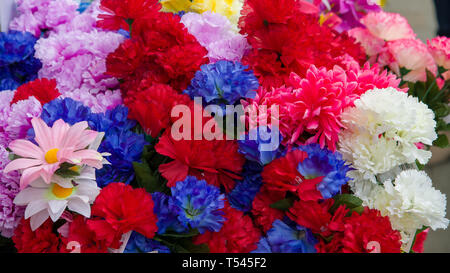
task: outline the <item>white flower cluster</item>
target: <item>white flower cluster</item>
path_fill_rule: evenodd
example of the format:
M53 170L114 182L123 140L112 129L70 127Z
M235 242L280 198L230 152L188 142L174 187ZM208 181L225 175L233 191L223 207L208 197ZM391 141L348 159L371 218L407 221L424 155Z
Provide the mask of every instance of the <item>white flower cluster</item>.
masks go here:
M417 99L393 88L375 89L362 95L360 99L355 101L355 107L348 108L342 115L342 121L346 129L340 134L339 149L346 161L351 162L354 168L363 174L364 178L375 182L375 175L387 172L397 166L408 163L413 163L417 160L422 164L427 163L431 156L431 152L419 148L415 145L419 143L430 145L436 139L434 113L424 104Z
M446 212L446 196L432 186L432 181L424 171L409 170L401 172L394 181L388 180L384 182L383 186L377 185L365 199L366 206L379 210L383 216L389 216L391 222L394 229L401 231L404 240L408 240L414 235L415 231L424 227L429 227L434 230L441 228L445 228L449 225L449 220L445 218Z

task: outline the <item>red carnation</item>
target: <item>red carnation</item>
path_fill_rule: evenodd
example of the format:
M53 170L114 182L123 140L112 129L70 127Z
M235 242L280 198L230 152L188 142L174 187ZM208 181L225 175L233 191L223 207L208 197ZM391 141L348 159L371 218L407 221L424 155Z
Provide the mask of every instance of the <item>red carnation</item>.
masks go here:
M57 253L60 240L59 236L53 232L53 222L49 219L45 222L37 229L34 231L31 230L30 224L30 220L23 219L19 225L16 229L14 235L12 239L19 253Z
M307 157L307 153L300 150L294 150L287 153L286 156L273 160L271 163L264 167L262 174L263 181L267 187L267 188L271 190L284 192L289 191L295 193L303 200L318 200L323 198L320 192L317 188L317 184L322 182L323 177L319 177L312 179L306 179L297 171L298 164L302 162Z
M296 201L287 214L293 221L302 226L309 228L314 233L319 234L327 238L335 232L343 231L343 219L349 210L344 206L340 206L333 216L329 211L334 202L334 199L328 199L322 202L312 201Z
M129 30L130 26L128 25L135 20L140 19L153 13L158 12L161 8L161 6L157 0L102 0L101 2L100 9L108 13L109 14L99 14L98 17L100 19L97 23L98 27L109 30L118 30L120 29Z
M37 79L33 81L29 82L18 87L11 102L11 105L19 101L28 99L29 97L33 96L43 105L55 99L61 95L56 87L57 85L56 80L54 79L49 80L45 78L41 79Z
M193 239L194 244L207 244L211 253L248 253L256 249L261 236L260 232L253 224L252 219L248 216L226 204L224 209L226 221L225 221L223 226L219 232L215 232L207 231Z
M128 95L128 92L135 92L140 89L145 89L156 83L167 84L179 92L187 88L196 71L200 69L200 66L208 62L206 56L207 50L199 44L195 37L191 35L181 22L179 16L169 13L156 12L147 16L141 20L135 20L132 25L132 38L126 41L107 57L106 63L107 69L107 74L114 76L122 80L121 89L125 99Z
M171 114L172 108L177 105L189 105L191 101L188 95L180 94L169 86L162 84L156 84L143 91L138 93L133 97L126 98L125 103L130 110L129 118L132 119L137 120L144 129L147 134L153 137L157 137L163 129L169 128L172 123Z
M74 217L72 222L68 223L69 226L68 237L63 237L62 240L61 252L69 252L72 250L67 247L70 242L78 242L80 246L80 253L108 253L107 248L104 241L97 240L96 233L90 229L86 222L86 218L80 215Z
M260 191L255 197L252 204L252 210L251 212L255 220L255 224L262 228L263 231L266 232L271 229L274 221L278 219L282 219L284 215L283 211L276 209L270 207L270 205L278 201L282 200L285 196L285 194L281 192L273 191L268 190L264 185Z
M87 221L88 227L96 233L97 240L104 240L107 246L111 248L119 248L121 236L126 233L133 230L151 239L157 230L157 218L153 211L154 204L149 194L143 189L134 189L130 186L122 183L112 183L101 190L92 207L92 213L93 219Z
M173 161L159 166L159 170L164 178L168 180L167 186L172 187L179 181L182 181L189 175L205 180L210 184L217 186L223 185L227 192L234 188L235 179L239 179L245 159L238 151L238 145L236 141L220 140L184 140L184 139L177 141L173 139L169 130L163 134L155 148L156 152L174 159Z
M265 87L279 87L288 79L291 71L303 77L311 65L331 69L336 65L344 65L350 58L361 64L367 59L364 51L356 41L345 33L338 33L328 26L320 25L318 15L303 13L299 1L291 0L280 0L272 1L264 0L262 5L261 1L247 0L240 19L241 33L248 35L248 41L254 49L242 59L244 64L249 65Z
M345 219L345 228L344 235L340 242L342 245L342 252L347 253L354 253L373 252L377 250L375 245L379 245L381 253L401 253L401 236L399 232L392 229L390 221L388 217L383 217L378 210L376 210L365 208L364 212L361 215L355 212L353 212L352 216Z

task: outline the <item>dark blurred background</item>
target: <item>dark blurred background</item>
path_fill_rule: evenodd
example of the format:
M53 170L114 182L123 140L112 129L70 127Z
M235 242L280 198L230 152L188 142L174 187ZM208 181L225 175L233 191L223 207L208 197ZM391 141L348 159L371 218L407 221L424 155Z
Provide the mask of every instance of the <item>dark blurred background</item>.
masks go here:
M401 14L408 19L409 23L422 41L426 42L426 40L435 37L437 34L448 37L450 33L450 0L387 0L384 9L389 12L396 12ZM442 192L447 195L447 218L450 218L450 149L443 149L437 148L432 150L433 156L427 167L426 171L432 179L434 186ZM425 252L445 252L450 253L450 227L445 230L430 231L425 246ZM450 122L450 116L446 119Z

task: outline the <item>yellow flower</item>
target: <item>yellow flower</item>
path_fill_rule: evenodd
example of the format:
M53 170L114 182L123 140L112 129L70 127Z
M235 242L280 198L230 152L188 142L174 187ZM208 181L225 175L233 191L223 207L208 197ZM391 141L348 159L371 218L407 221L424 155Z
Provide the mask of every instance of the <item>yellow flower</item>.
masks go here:
M192 3L190 0L161 0L160 2L163 8L162 7L162 11L167 12L177 13L181 11L185 11L187 12L191 11L191 7Z
M192 2L188 0L160 0L163 7L162 11L177 13L181 11L190 12L202 13L208 11L218 13L227 17L232 23L232 24L237 25L240 15L240 11L243 5L243 0L193 0Z

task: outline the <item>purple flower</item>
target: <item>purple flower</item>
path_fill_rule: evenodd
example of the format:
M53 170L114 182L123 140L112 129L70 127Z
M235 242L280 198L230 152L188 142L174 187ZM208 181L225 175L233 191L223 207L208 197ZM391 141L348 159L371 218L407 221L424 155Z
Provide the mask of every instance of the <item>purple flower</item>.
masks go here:
M13 235L15 229L18 225L20 221L24 214L24 207L19 207L14 204L13 200L20 190L19 185L19 181L20 177L17 172L12 172L7 174L3 173L3 169L10 161L8 157L9 154L4 147L0 145L0 232L1 236L9 238Z
M377 12L381 10L381 7L377 4L375 0L329 0L331 8L331 12L335 13L342 19L342 23L335 29L341 32L357 27L364 27L359 21L366 13L371 12ZM323 3L320 8L323 10L327 10L327 8Z

